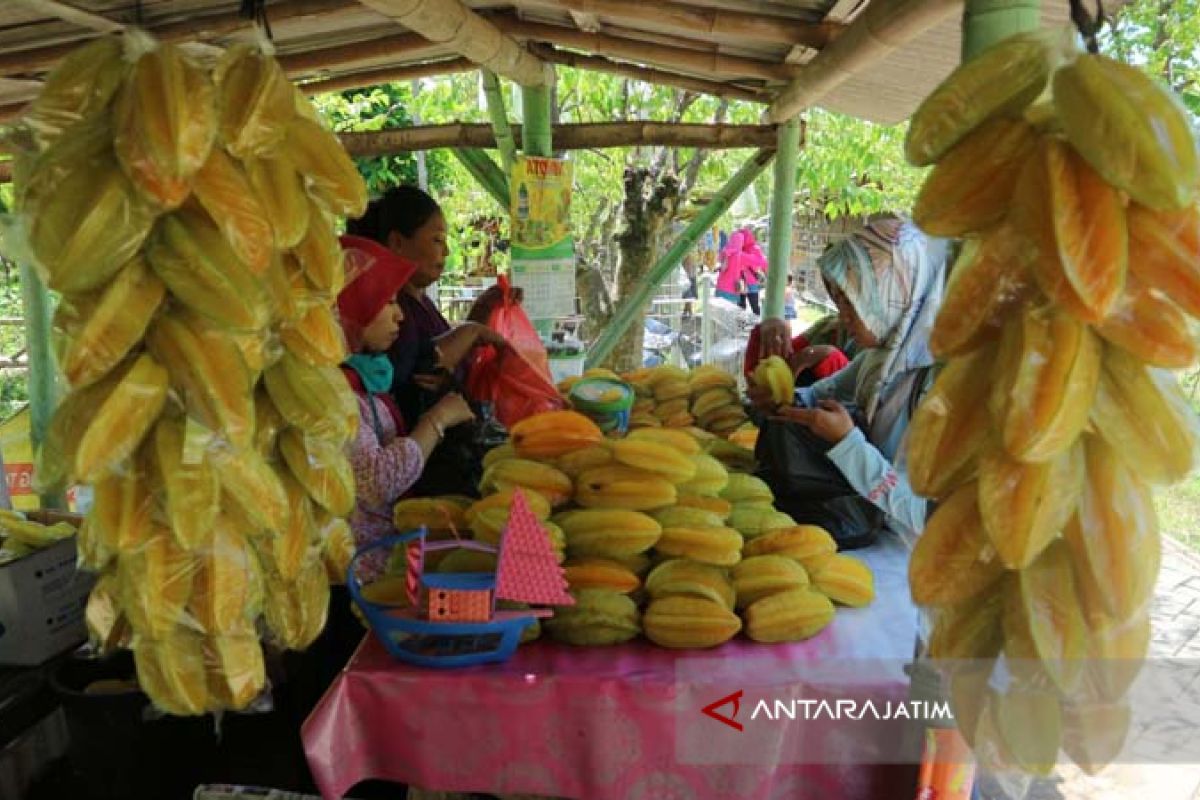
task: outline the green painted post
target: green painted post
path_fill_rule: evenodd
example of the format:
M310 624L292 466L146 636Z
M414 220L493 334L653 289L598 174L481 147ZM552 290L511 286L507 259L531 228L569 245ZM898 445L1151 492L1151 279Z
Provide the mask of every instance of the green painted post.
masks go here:
M498 77L490 70L484 68L481 72L487 108L495 136L505 176L511 176L516 154L516 145L509 122Z
M28 388L31 422L30 438L35 453L40 449L57 402L54 361L50 348L51 326L51 302L48 290L31 267L21 262L19 269L25 325L26 348L28 356ZM41 503L44 508L65 509L66 503L61 494L41 495Z
M795 192L797 163L800 146L801 123L797 117L779 126L777 154L774 166L774 179L771 206L767 285L762 314L763 318L782 318L787 275L790 271L793 219L793 200Z
M630 325L643 316L645 307L664 278L677 267L684 255L690 250L713 223L762 172L775 154L774 149L762 149L739 169L685 229L664 255L658 260L624 303L589 350L586 361L587 367L592 367L606 359Z
M969 60L999 41L1017 33L1039 29L1040 23L1040 0L967 0L964 10L961 60Z
M522 86L522 133L524 154L529 156L548 157L553 155L552 142L551 93L552 81L545 85L536 87Z
M510 207L510 199L508 178L484 151L473 148L454 148L452 152L477 181L501 206L507 215Z

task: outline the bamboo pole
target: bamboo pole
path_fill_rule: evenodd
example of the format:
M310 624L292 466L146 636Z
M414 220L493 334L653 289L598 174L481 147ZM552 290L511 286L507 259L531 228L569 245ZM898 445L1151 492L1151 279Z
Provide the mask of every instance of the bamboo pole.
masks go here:
M500 169L484 151L473 148L455 148L452 152L477 181L501 206L507 214L510 204L510 197L507 177L501 173Z
M147 30L161 41L170 42L211 39L250 27L254 24L236 12L200 16L192 16L180 21L148 26ZM0 76L21 73L34 73L48 68L92 37L80 38L71 41L44 47L0 53ZM357 0L290 0L286 3L272 4L270 14L271 22L276 24L287 20L318 19L357 7Z
M504 174L511 176L516 157L516 146L503 97L499 79L493 71L484 68L481 72L487 107Z
M529 156L551 157L553 153L551 95L550 86L522 86L523 152Z
M819 49L830 43L840 32L843 26L824 22L813 23L786 17L716 8L705 8L674 2L647 3L642 0L533 0L532 4L587 14L599 14L610 19L650 23L658 27L708 36L734 38L775 44L798 45Z
M708 76L777 80L790 80L800 74L800 67L748 58L662 45L651 46L644 42L601 34L594 34L558 26L524 21L509 15L498 15L492 18L501 30L519 38L585 50L601 56L623 58L643 63L676 68ZM698 46L707 47L709 43L697 42Z
M762 149L757 152L713 197L700 213L691 221L668 250L654 265L617 312L588 351L586 362L588 367L594 367L609 356L630 325L643 316L646 304L650 301L655 290L718 217L722 215L742 193L762 172L775 154L774 149Z
M597 56L589 56L560 50L548 45L532 44L529 49L545 61L575 68L609 73L637 79L648 83L676 87L699 93L725 98L764 103L770 100L762 90L740 86L736 84L705 80L664 71L611 60Z
M44 439L57 402L55 382L55 366L50 349L51 329L51 300L48 290L31 267L22 262L19 266L26 343L28 372L26 380L30 409L30 436L33 452L38 452ZM58 493L41 496L41 505L46 508L65 508L64 498Z
M470 71L477 69L475 63L463 57L408 66L385 68L353 73L300 84L299 88L308 95L342 91L356 88L374 86L391 82L400 82L424 77L445 75Z
M15 2L37 12L60 19L74 25L103 33L113 33L123 31L126 26L97 14L54 0L15 0Z
M818 54L778 96L768 111L770 121L781 124L816 103L849 78L912 40L956 11L960 5L959 0L894 0L888 3L874 2L831 44Z
M359 0L365 5L392 19L429 40L448 48L522 85L538 86L547 84L545 65L489 21L464 5L460 0Z
M787 275L790 271L793 219L793 201L795 192L797 163L801 142L801 124L797 117L779 127L777 155L774 166L774 177L771 206L767 283L762 314L763 318L782 318Z
M1040 27L1040 0L968 0L964 6L962 48L962 61L968 60L1002 39L1023 31L1036 30Z

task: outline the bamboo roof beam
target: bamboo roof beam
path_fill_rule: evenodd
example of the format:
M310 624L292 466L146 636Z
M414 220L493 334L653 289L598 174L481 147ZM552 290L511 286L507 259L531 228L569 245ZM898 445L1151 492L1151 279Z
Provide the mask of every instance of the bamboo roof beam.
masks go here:
M788 81L800 74L800 67L748 58L660 45L652 46L644 42L601 34L593 34L554 25L523 21L511 15L497 15L492 18L500 29L515 37L588 51L603 56L627 59L645 64L653 64L701 74L739 78L755 78L777 81ZM699 47L711 47L709 42L696 42Z
M545 61L575 68L610 73L643 81L648 83L670 86L709 95L752 102L766 103L771 100L763 90L730 83L694 78L672 72L644 67L596 56L585 55L557 49L549 45L533 44L530 49Z
M406 81L424 77L445 75L476 70L477 66L467 58L454 58L401 67L390 67L346 74L299 84L299 88L306 94L311 95L379 85L385 83Z
M613 123L557 125L554 129L554 150L594 149L629 146L670 146L721 149L774 147L777 136L775 125L692 124L643 122L618 122ZM349 154L355 157L371 157L402 152L443 148L476 149L497 147L493 127L488 124L447 124L389 129L380 131L341 133L339 138ZM522 126L513 124L511 129L515 143L523 145Z
M456 0L359 0L362 4L392 19L429 40L452 50L493 71L522 85L531 86L544 86L550 82L545 64L530 54L515 41L486 19Z
M715 8L702 8L675 2L648 3L643 0L533 0L535 5L569 11L572 15L600 15L615 20L640 22L669 27L677 31L712 36L724 36L775 44L798 45L819 49L830 43L841 31L843 26L826 22L812 23L789 18Z
M235 12L201 16L191 15L180 21L148 26L147 30L161 41L172 42L212 39L249 27L254 23ZM0 53L0 76L41 71L49 68L84 42L85 38L50 46ZM270 5L270 22L277 23L287 20L316 19L336 14L357 6L356 0L290 0L288 3Z
M413 60L433 58L446 54L446 47L429 41L416 33L404 33L396 35L320 49L280 55L277 60L289 76L302 76L337 67L370 60Z
M17 4L22 5L32 10L50 17L54 17L74 25L107 34L123 31L124 25L99 15L56 0L14 0Z
M771 122L782 123L815 104L845 81L906 44L959 10L961 6L960 0L895 0L886 3L873 2L848 26L843 34L814 58L790 84L780 92L768 111Z

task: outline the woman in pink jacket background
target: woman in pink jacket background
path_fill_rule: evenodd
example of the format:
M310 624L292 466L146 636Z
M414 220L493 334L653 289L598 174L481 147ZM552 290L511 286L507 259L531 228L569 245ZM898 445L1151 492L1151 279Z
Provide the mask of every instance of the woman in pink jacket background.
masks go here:
M718 277L716 287L717 295L737 304L745 310L748 300L751 309L756 315L760 314L759 297L759 287L766 274L768 263L756 241L753 232L747 227L733 233L722 253L723 267Z

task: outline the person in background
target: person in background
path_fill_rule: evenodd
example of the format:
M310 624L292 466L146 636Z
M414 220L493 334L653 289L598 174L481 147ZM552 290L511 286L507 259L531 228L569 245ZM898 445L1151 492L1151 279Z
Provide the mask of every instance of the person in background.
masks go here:
M751 388L751 401L769 417L758 443L775 456L766 477L776 491L779 507L800 521L812 510L819 520L821 509L811 508L811 498L792 490L794 479L780 453L820 453L823 457L814 461L833 467L833 478L883 515L882 523L911 544L925 525L926 502L912 491L905 476L902 454L905 435L916 402L931 383L933 359L928 340L941 300L945 267L944 249L935 247L910 221L889 215L871 219L862 231L827 249L818 262L846 327L862 349L847 368L796 392L795 403L776 407L762 387ZM781 319L767 319L759 330L760 356L792 356L789 325ZM861 546L873 537L860 530L861 540L838 541L841 546Z
M823 318L803 333L790 338L789 352L785 359L792 368L796 387L806 387L819 380L830 377L848 365L851 357L843 348L830 342L841 329L840 325L826 327L827 318ZM751 382L753 372L761 359L762 346L761 329L766 321L750 330L743 367L744 377ZM789 318L785 293L785 319L794 319L796 315L794 292L792 292L792 314ZM791 290L792 276L788 275L788 289ZM836 315L832 317L835 323L839 320ZM789 337L792 329L789 323L788 330Z
M503 337L482 324L470 321L453 328L433 302L425 295L425 290L442 276L449 253L447 245L447 221L438 203L424 191L414 186L397 186L370 203L364 216L348 223L348 233L372 241L415 265L415 270L396 297L403 318L398 334L388 353L393 370L391 393L404 419L417 419L450 392L460 391L466 376L466 358L477 345L508 346ZM476 493L482 452L476 445L474 432L468 425L453 432L444 446L434 454L411 493L418 496Z
M748 302L755 314L760 313L758 302L758 288L766 269L766 260L754 239L753 233L747 228L736 231L730 235L727 245L722 249L722 269L718 276L716 287L716 295L736 304L741 308L746 309Z
M393 533L390 508L415 485L431 455L452 428L475 419L472 410L458 393L447 393L418 417L405 417L390 394L394 369L388 353L398 335L405 316L395 298L417 269L415 263L399 257L376 242L347 235L341 239L347 267L347 283L337 299L338 316L351 354L341 368L358 398L361 425L349 452L356 483L356 506L349 521L359 548ZM381 552L364 560L364 580L378 575L386 565L386 554Z
M788 273L784 294L784 304L783 311L785 320L790 321L797 319L796 294L794 286L794 276Z

